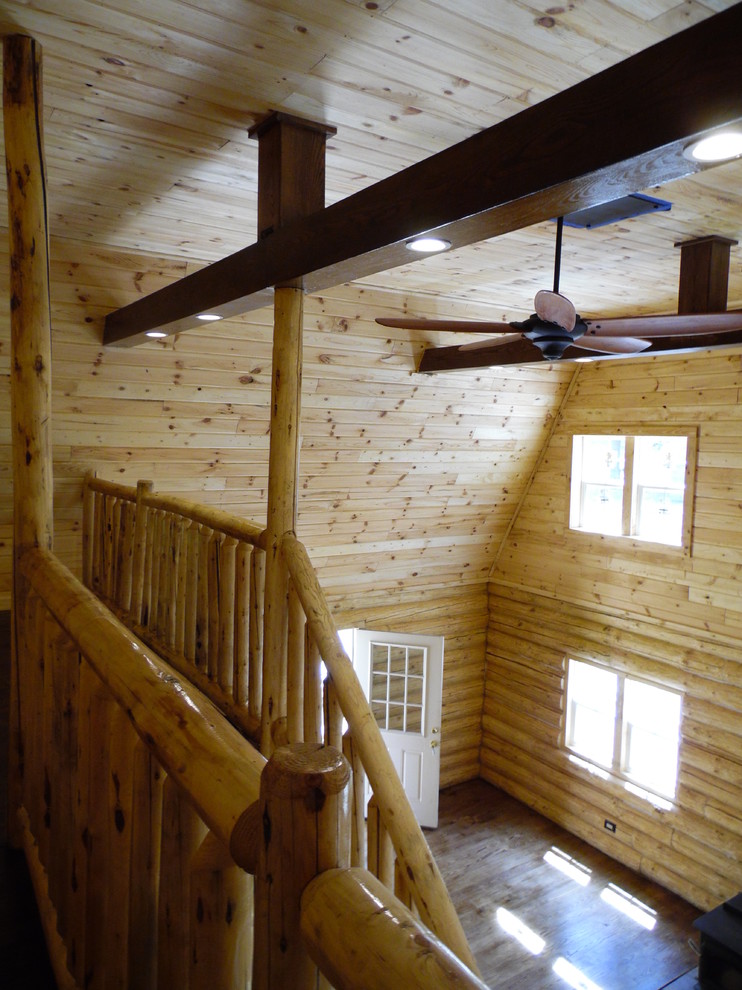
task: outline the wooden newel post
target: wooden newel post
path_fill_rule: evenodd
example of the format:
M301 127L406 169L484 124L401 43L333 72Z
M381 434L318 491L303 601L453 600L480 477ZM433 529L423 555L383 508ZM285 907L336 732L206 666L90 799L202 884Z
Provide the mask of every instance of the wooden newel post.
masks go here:
M349 764L339 751L313 743L300 743L276 750L262 773L260 805L262 824L262 840L255 883L255 944L253 978L253 990L308 990L317 986L317 968L308 955L299 932L301 895L308 882L325 870L349 864Z
M11 699L9 798L11 841L20 842L14 816L22 802L22 743L17 715L23 696L23 657L19 656L18 620L24 596L18 563L25 550L32 546L52 547L51 332L49 286L49 250L46 183L43 153L41 88L41 49L30 36L14 35L3 39L3 109L10 244L11 383L14 507L14 618Z

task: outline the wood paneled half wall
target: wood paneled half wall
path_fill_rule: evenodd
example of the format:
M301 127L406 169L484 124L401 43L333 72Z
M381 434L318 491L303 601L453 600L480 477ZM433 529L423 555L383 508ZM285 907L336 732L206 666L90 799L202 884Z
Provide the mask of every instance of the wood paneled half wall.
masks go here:
M705 909L731 896L742 887L742 591L739 580L742 563L742 455L739 450L741 365L739 351L584 365L491 576L486 686L483 722L482 775L575 833ZM568 510L571 435L616 430L662 433L672 426L686 426L698 436L692 540L688 553L570 531ZM563 745L566 659L594 660L618 671L682 693L678 788L675 799L662 809L629 791L618 778L604 780L574 763ZM617 824L615 835L604 829L605 818Z

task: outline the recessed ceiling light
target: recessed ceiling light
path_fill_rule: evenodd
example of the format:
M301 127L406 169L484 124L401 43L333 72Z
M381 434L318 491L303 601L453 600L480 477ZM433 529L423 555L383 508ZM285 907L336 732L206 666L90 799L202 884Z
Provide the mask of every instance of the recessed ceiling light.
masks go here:
M709 135L690 145L686 150L686 155L696 161L704 163L718 162L734 158L742 155L742 131L736 130L723 130Z
M150 338L163 338L167 336L167 333L162 331L156 330L146 331L145 335Z
M451 242L442 238L425 236L427 237L418 237L406 242L406 247L410 250L420 253L432 253L446 250L451 247Z
M216 314L206 313L196 315L198 319L205 322L209 322L218 321L222 319L221 315Z

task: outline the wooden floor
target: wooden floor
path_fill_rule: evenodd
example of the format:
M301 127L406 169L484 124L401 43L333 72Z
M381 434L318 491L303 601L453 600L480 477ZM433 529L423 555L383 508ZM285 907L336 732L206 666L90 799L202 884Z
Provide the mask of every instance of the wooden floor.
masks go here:
M494 990L597 990L658 990L683 977L671 990L695 990L697 957L687 940L698 937L691 923L703 912L610 859L481 780L446 789L441 794L440 827L426 835L451 893L485 981ZM635 910L646 926L654 923L651 931L615 908L614 902ZM555 863L582 879L584 886L551 864Z

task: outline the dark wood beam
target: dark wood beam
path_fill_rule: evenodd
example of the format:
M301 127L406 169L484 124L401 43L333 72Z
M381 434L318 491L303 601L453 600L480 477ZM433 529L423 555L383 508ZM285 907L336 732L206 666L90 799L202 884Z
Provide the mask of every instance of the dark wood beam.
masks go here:
M675 179L696 170L682 152L691 139L711 129L742 120L742 66L739 59L739 39L742 35L742 4L738 4L514 116L325 209L286 225L250 246L107 316L103 343L140 343L146 330L160 328L171 334L197 325L196 314L208 310L229 317L270 303L273 286L301 278L309 293L411 262L404 242L419 233L435 231L457 248Z

